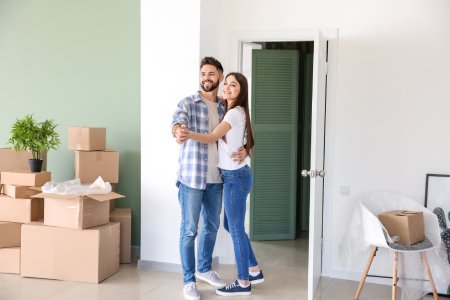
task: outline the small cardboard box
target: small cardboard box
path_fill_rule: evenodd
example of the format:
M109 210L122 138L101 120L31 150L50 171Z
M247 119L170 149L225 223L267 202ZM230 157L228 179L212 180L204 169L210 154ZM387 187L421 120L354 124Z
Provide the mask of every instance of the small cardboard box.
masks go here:
M19 223L7 222L0 222L0 248L20 247L21 231L21 225L23 225Z
M68 139L69 145L69 149L78 150L88 151L97 150L106 150L106 128L82 127L69 127Z
M11 248L4 248L0 249L0 273L20 274L21 251L21 247L13 247Z
M81 183L93 183L100 175L105 182L118 183L119 179L119 152L112 150L107 150L103 151L75 151L75 178L80 178Z
M398 243L409 246L410 245L423 241L425 237L424 232L424 225L423 212L402 210L394 210L392 211L384 212L378 216L381 222L388 232L389 236L398 236L399 240Z
M32 196L38 193L33 187L25 186L20 186L8 184L5 184L1 186L3 186L2 193L8 196L13 198L28 199Z
M46 182L51 181L51 172L44 171L42 172L32 172L24 170L22 171L13 171L1 172L1 184L7 184L20 186L39 187L43 186Z
M74 195L65 195L42 193L38 194L32 197L44 198L44 225L45 225L76 229L85 229L105 224L109 222L110 205L108 200L122 198L125 196L112 192L106 194L84 195L86 196Z
M120 263L131 263L131 208L116 208L111 212L110 217L110 222L120 222Z
M33 158L31 152L27 151L16 151L10 148L0 148L0 172L6 171L21 170L29 170L29 164L28 160Z
M37 198L29 199L20 199L12 198L8 196L4 195L0 195L0 221L10 222L25 223L41 220L44 216L44 199Z
M30 223L22 225L21 276L28 277L44 278L87 283L98 283L118 272L119 268L120 223L112 223L84 230L78 230L49 226L45 226L41 223Z

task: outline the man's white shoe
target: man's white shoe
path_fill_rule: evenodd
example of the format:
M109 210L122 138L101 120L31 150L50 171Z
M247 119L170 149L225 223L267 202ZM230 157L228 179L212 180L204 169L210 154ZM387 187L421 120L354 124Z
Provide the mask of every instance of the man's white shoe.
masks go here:
M220 278L220 277L217 273L217 272L210 270L210 271L202 273L198 272L195 273L196 278L206 282L218 288L222 288L226 286L226 282Z
M200 295L197 289L197 286L195 282L192 282L185 284L183 290L184 297L189 300L200 300Z

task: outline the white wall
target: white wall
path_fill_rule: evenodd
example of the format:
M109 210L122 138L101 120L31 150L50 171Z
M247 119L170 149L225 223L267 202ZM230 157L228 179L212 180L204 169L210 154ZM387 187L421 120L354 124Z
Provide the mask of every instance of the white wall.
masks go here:
M448 155L450 151L450 140L444 131L450 127L450 96L446 86L449 81L448 70L450 66L450 2L446 0L426 2L420 0L406 1L365 1L349 0L345 1L251 0L221 0L211 4L207 1L202 1L202 7L207 6L212 11L202 10L202 38L207 35L208 41L202 41L201 53L214 53L224 64L225 72L237 70L236 59L238 49L231 42L236 35L244 31L281 32L323 28L337 28L339 32L336 68L336 80L330 106L334 108L328 114L327 150L326 165L328 173L325 183L324 241L325 245L323 271L325 275L340 277L348 276L340 264L338 257L339 244L348 224L358 195L375 190L387 190L405 194L423 203L425 184L425 174L430 172L450 174ZM350 187L351 196L340 195L340 187ZM360 274L359 266L354 269Z
M180 212L177 195L177 189L175 185L178 155L178 147L171 134L171 118L177 104L182 98L195 92L198 86L198 78L200 23L200 2L176 0L166 1L159 1L141 0L141 165L141 213L142 217L141 230L141 261L180 264L178 243L180 220Z
M450 0L423 1L419 0L380 1L284 0L222 0L194 2L172 1L152 3L147 0L142 0L142 221L141 260L179 263L178 243L179 209L174 185L177 151L169 132L170 117L177 102L180 98L193 92L197 85L198 57L211 54L223 61L225 72L236 70L237 48L231 42L238 31L262 31L279 32L323 28L337 28L339 33L334 90L329 105L333 108L327 116L328 127L326 164L328 173L325 183L324 242L324 275L343 277L348 275L338 261L338 247L347 226L358 195L375 190L388 190L408 195L420 201L424 200L425 174L430 172L450 174L448 159L450 140L446 132L450 125L450 97L448 89L450 62ZM350 187L351 196L339 195L342 186ZM200 33L196 28L200 19L201 25Z

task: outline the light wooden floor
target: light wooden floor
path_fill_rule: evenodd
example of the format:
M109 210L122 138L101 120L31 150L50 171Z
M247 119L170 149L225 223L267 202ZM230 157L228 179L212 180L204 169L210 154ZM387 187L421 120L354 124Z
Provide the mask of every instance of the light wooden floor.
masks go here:
M129 300L133 299L140 300L159 299L163 300L178 299L183 299L181 274L158 272L136 268L136 264L123 264L118 273L99 284L85 284L53 280L26 278L22 278L18 275L0 274L0 300ZM262 284L253 287L251 296L233 297L235 299L267 300L271 299L290 300L307 298L307 257L308 241L306 237L295 241L253 242L255 252L264 271L266 281ZM358 282L323 278L317 300L348 300L353 298ZM360 300L386 300L391 299L391 290L389 286L366 283ZM215 295L215 288L204 283L197 283L203 300L225 298ZM228 265L218 267L218 271L225 280L232 282L235 278L235 267ZM423 299L432 299L430 296Z

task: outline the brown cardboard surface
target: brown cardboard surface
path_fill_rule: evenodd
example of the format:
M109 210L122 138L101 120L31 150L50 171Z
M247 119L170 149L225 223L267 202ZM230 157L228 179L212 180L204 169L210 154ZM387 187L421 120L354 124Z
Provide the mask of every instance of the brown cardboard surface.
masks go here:
M392 211L384 212L378 216L380 221L386 229L390 236L397 236L401 239L397 242L404 245L411 245L418 242L423 241L425 237L424 232L424 221L422 212L416 212L404 210L394 210Z
M41 193L34 196L33 197L45 198L44 213L44 224L46 225L77 229L85 229L105 224L109 222L110 203L108 202L112 199L121 198L125 196L112 192L106 194L90 195L83 196L77 195L62 195L45 193Z
M0 221L12 222L23 223L40 220L44 217L44 200L39 198L27 199L20 199L12 198L8 196L4 195L0 195Z
M32 158L31 152L25 151L20 151L16 152L16 151L10 148L0 148L0 172L6 171L21 170L29 170L29 165L28 160Z
M34 188L26 186L20 186L8 184L1 185L3 186L2 193L13 198L29 199L32 196L38 193Z
M69 127L68 137L69 149L78 150L88 151L97 150L105 150L106 146L106 128L84 127Z
M119 152L112 150L107 150L103 151L75 151L75 178L80 178L81 183L93 183L100 175L105 182L116 183L119 181Z
M49 226L45 226L41 223L29 223L22 226L22 234L21 275L24 277L32 277L91 283L98 283L119 271L119 253L120 223L112 223L84 230L79 230Z
M120 229L120 263L131 263L131 217L132 215L131 208L116 208L111 212L110 217L110 222L118 222L121 224Z
M33 173L29 171L23 170L18 171L11 171L1 172L1 184L7 184L20 186L39 187L43 185L48 181L51 181L51 172L44 171L42 172L37 172Z
M14 247L10 248L4 248L0 249L0 273L20 274L20 264L21 248L19 247Z
M21 223L5 222L0 222L0 248L19 247L20 247L21 231Z

